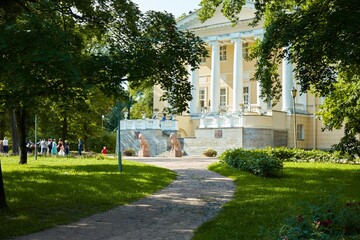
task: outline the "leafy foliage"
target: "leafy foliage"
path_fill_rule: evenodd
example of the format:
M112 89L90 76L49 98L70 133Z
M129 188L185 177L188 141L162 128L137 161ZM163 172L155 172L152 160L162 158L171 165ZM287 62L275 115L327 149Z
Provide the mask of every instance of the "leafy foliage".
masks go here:
M359 95L360 89L360 68L354 68L340 74L339 75L339 82L334 85L334 90L328 95L320 109L319 114L321 117L326 129L331 130L344 128L345 136L341 139L339 144L333 146L334 149L343 153L348 153L354 158L360 156L360 143L357 136L360 132L360 124L359 126L360 119L359 115L360 109Z
M283 169L283 162L275 157L263 151L253 150L247 150L240 148L236 149L232 149L228 150L221 154L219 158L226 163L231 166L238 169L252 173L260 176L267 177L278 176L279 171Z
M25 143L27 132L26 126L28 118L41 110L43 102L55 102L58 106L56 114L60 119L63 138L67 138L68 124L73 121L71 107L78 106L79 114L90 107L88 96L100 90L108 98L126 96L124 82L132 87L159 85L165 92L162 100L168 100L172 107L171 112L182 112L187 110L187 103L191 98L191 85L187 80L187 65L197 69L201 56L208 54L201 39L189 32L182 32L177 29L174 17L170 14L151 11L145 14L141 13L135 4L128 0L102 1L92 1L80 0L75 2L68 0L59 2L49 1L7 1L0 6L0 102L6 109L15 110L20 130L21 163L26 163ZM81 121L83 125L77 128L86 133L91 133L91 123Z
M130 99L132 99L132 103L130 117L133 119L141 119L144 113L147 118L152 118L153 108L153 88L151 87L152 88L140 89L136 90L138 91L130 90L130 91L134 96Z
M131 148L127 148L129 149L124 149L123 151L123 155L126 156L134 156L135 154L135 150Z
M89 144L88 147L95 152L96 152L100 153L103 147L106 146L108 154L109 153L113 153L115 152L116 144L116 132L109 132L103 131L100 135L94 136L89 136L89 141L88 139Z
M265 31L263 40L258 42L251 51L250 58L256 60L256 71L254 77L260 84L262 97L267 101L272 100L274 106L281 96L281 84L278 67L285 58L294 66L295 81L301 86L301 92L311 91L319 96L325 96L329 98L322 109L320 115L327 129L339 129L344 126L345 137L333 148L343 152L347 152L353 156L359 156L360 143L355 136L360 133L359 117L358 113L360 104L358 94L360 78L360 31L358 27L360 23L360 7L357 0L254 0L254 5L256 10L253 25L259 24L263 18ZM200 10L199 17L203 22L214 14L216 7L220 7L223 14L236 24L238 19L237 15L241 10L246 1L240 0L202 0L200 4L203 8Z
M302 209L303 212L297 216L287 219L278 234L275 234L274 239L358 239L360 232L360 228L358 223L360 220L360 202L349 202L343 205L335 202L327 202L327 203L320 205L309 204L306 209Z
M267 148L263 150L269 154L283 161L298 162L304 162L302 161L311 162L321 162L342 163L350 161L348 160L353 160L350 155L346 154L342 154L341 152L329 152L318 150L291 149L286 147L280 147L276 148Z
M345 155L340 152L327 152L319 150L312 150L308 151L303 149L292 149L285 147L273 148L247 150L241 148L235 149L230 149L224 152L219 158L231 166L242 170L254 173L255 175L266 176L276 175L277 172L283 168L283 162L320 162L343 163L353 160L350 155L346 154Z
M257 70L255 76L260 82L263 88L262 92L263 96L270 97L279 97L278 92L279 78L276 74L278 66L285 57L295 66L294 71L296 80L301 86L302 93L310 89L324 96L330 93L334 88L333 84L337 82L337 73L347 71L349 66L357 66L360 62L359 54L360 50L359 39L355 37L359 34L359 30L355 27L360 20L356 17L360 12L360 10L355 1L327 0L325 1L287 1L283 8L277 0L267 4L264 17L265 19L265 32L263 41L259 43L256 50L252 56L253 59L257 59ZM272 91L268 88L275 85Z

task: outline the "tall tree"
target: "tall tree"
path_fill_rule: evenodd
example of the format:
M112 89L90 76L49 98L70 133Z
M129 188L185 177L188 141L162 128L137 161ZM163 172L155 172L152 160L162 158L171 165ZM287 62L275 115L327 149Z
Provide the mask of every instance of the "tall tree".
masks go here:
M329 96L333 99L339 94L339 74L346 78L346 83L355 85L359 83L360 57L360 6L356 0L255 0L256 16L253 24L258 24L260 19L264 19L264 25L265 31L264 38L253 50L251 58L256 60L256 68L255 79L259 81L264 99L279 99L281 92L281 82L277 73L279 64L285 58L294 65L295 78L303 93L310 90L321 96ZM216 7L221 7L223 14L236 24L238 14L246 0L202 0L201 4L203 7L198 16L204 21L212 16ZM347 119L358 122L354 115L346 114L339 118L328 118L324 123L328 129L343 126L337 121ZM345 134L358 134L360 129L353 124L345 123ZM348 144L352 141L353 137L346 137ZM351 97L347 94L346 102L351 102ZM327 114L324 107L322 114ZM352 102L360 104L360 102Z
M39 14L35 14L26 12L15 20L7 23L0 26L1 37L0 42L0 50L1 54L0 63L1 74L0 79L0 99L8 109L14 109L17 120L20 142L20 163L27 163L27 156L25 147L26 137L26 121L29 111L35 109L38 104L41 97L48 97L63 92L64 79L72 80L68 82L73 86L80 85L80 79L77 75L75 66L77 66L78 55L72 53L80 52L78 50L80 43L74 35L67 34L58 27L56 21L58 19L55 13ZM33 11L37 8L45 7L35 5Z
M200 56L206 54L202 41L191 33L177 31L176 23L172 15L154 12L150 12L143 16L134 4L129 1L119 0L115 1L79 1L78 5L69 0L57 3L47 1L23 2L24 11L15 18L1 19L0 32L0 68L1 72L0 81L0 100L9 108L15 109L20 137L21 163L27 163L25 146L26 130L26 120L30 109L36 109L40 101L45 97L57 102L86 96L90 89L96 86L108 95L117 95L124 90L121 83L127 81L134 85L151 84L160 84L165 90L164 98L168 98L173 104L175 111L184 111L187 107L185 102L191 98L190 91L191 86L186 79L188 74L184 65L197 66L200 60ZM95 37L99 40L91 42ZM88 30L93 27L97 30Z

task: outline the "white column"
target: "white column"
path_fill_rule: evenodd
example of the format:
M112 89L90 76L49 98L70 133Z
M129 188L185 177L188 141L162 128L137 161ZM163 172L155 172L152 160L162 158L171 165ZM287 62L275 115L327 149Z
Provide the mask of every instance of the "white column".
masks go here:
M267 103L265 102L264 101L261 97L261 88L260 83L261 82L257 81L257 106L261 107L261 110L264 114L264 112L267 112Z
M263 112L267 112L268 104L269 103L265 103L263 99L261 97L261 88L260 83L261 82L257 81L257 105L261 107L262 111ZM262 41L264 36L263 32L259 33L254 35L254 39L256 40L260 39L258 40Z
M220 54L219 43L216 41L212 41L214 42L211 42L212 49L212 53L211 58L212 58L211 63L211 78L210 95L211 93L210 100L210 113L213 114L218 112L218 109L220 101Z
M190 115L195 115L198 113L199 97L199 71L200 70L196 69L192 71L191 70L189 65L189 71L191 71L190 74L189 79L192 85L191 96L192 94L192 100L191 100L189 105Z
M241 38L237 38L232 41L234 44L234 55L233 76L233 94L232 111L235 112L239 112L240 110L240 106L243 102L243 63L242 44L242 40Z
M307 112L307 93L300 93L300 87L299 85L298 92L297 102L302 105L302 109L299 109L306 112Z
M293 86L293 71L292 64L285 58L284 57L282 64L282 111L292 111L292 101L291 90Z

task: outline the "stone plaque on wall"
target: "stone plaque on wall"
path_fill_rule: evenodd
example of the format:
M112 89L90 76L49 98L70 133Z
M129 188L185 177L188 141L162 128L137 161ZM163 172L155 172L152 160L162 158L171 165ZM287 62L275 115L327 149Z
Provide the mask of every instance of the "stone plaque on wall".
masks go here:
M222 130L215 130L214 133L214 137L217 138L222 138Z

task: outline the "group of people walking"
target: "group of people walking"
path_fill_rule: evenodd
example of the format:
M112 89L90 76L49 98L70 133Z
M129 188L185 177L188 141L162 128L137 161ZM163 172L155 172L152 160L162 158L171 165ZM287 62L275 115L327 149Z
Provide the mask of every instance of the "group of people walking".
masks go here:
M34 143L30 140L26 142L26 144L27 152L31 154L35 152L36 150L39 154L46 155L56 155L65 156L70 154L70 150L69 143L66 139L63 143L62 137L58 139L58 140L49 138L46 142L46 139L41 139L38 143ZM5 136L4 139L0 141L0 153L4 153L7 154L9 150L9 144L8 140ZM81 139L79 139L78 142L78 155L80 156L82 155L83 147L83 143ZM103 154L106 154L106 146L102 151Z
M58 141L56 144L56 139L50 140L52 139L48 139L48 150L49 154L51 152L52 155L58 155L62 156L69 155L70 151L69 144L67 140L66 139L64 143L60 137Z
M27 142L26 146L27 148L28 153L31 153L36 150L39 154L56 155L64 156L70 154L69 142L66 139L64 143L60 137L56 143L56 139L52 139L50 138L46 141L45 139L41 139L37 144L32 143L31 140Z

